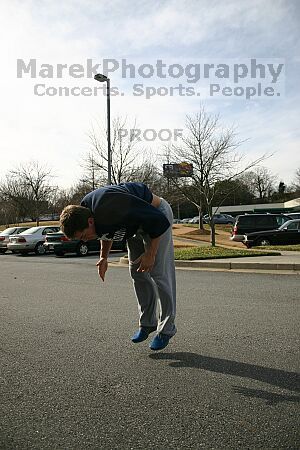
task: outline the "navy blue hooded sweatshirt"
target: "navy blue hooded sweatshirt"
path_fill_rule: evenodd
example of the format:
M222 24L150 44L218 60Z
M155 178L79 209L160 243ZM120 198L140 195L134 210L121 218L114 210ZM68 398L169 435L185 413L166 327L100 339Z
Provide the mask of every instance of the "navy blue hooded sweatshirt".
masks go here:
M121 240L124 236L127 238L132 237L140 228L152 238L160 237L169 227L170 223L163 213L151 205L153 197L152 193L146 185L142 183L132 183L128 182L117 185L106 186L95 190L86 195L82 200L81 205L90 209L94 218L95 222L96 233L100 239L117 240Z

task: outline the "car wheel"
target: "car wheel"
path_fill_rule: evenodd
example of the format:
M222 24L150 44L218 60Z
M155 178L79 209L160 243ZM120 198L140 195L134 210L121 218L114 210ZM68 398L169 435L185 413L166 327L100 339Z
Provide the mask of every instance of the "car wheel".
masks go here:
M78 245L76 252L78 256L85 256L87 255L89 250L88 251L88 247L86 243L82 242Z
M0 254L5 254L7 250L8 249L0 249Z
M271 244L271 243L268 239L264 238L262 238L258 240L257 243L258 246L270 246Z
M36 244L34 251L36 255L44 255L46 252L46 250L42 242L40 242Z

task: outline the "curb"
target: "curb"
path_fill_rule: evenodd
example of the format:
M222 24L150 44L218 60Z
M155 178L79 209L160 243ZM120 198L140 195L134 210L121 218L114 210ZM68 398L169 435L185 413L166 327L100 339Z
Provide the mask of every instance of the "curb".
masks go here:
M255 262L233 262L215 261L197 260L191 261L175 260L175 267L186 268L203 268L222 269L231 270L246 269L265 270L296 271L300 271L300 264L294 263L271 263L261 262L263 263ZM128 258L121 257L119 263L120 264L129 264Z

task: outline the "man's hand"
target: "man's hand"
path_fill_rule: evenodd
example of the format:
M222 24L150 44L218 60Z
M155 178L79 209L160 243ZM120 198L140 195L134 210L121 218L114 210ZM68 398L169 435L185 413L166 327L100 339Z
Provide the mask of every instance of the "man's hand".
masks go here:
M159 243L160 237L155 238L151 239L150 243L146 246L146 250L138 259L133 262L133 264L140 262L140 265L136 272L151 272L155 263L155 259Z
M140 262L140 264L137 270L137 272L151 272L151 271L153 268L155 261L155 256L146 252L142 255L141 256L136 262Z
M108 263L107 258L102 257L102 258L98 259L100 260L96 263L96 266L98 266L98 271L99 277L102 279L103 283L105 278L105 274L106 272L108 267Z
M104 283L105 274L107 270L108 266L107 258L111 249L113 242L112 240L101 240L100 256L99 260L96 264L98 267L98 272L99 276L102 280Z

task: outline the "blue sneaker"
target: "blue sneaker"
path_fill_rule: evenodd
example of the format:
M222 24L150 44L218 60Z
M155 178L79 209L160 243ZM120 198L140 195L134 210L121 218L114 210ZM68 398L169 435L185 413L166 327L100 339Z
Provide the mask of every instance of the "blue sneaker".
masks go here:
M131 337L132 342L137 343L141 342L147 339L150 333L151 333L156 330L156 327L142 327Z
M173 336L171 336L161 333L155 336L155 337L149 345L150 349L155 351L164 349L168 344L170 339Z

